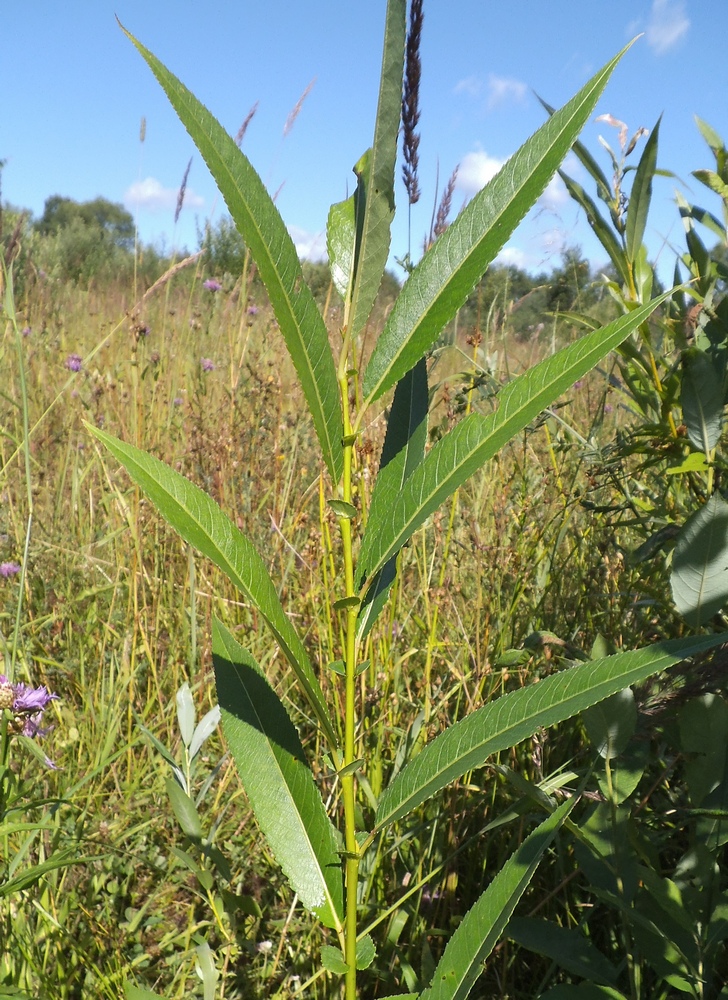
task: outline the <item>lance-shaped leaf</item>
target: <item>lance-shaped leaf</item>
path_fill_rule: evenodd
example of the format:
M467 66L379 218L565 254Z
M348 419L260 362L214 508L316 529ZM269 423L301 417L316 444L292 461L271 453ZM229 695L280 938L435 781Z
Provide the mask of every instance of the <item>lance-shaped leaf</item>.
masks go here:
M612 211L615 199L614 193L606 176L596 160L589 151L581 142L577 140L572 147L572 151L596 183L598 196ZM536 94L539 101L551 117L557 110Z
M412 472L424 459L427 436L428 396L427 361L423 358L403 378L396 386L387 425L387 429L381 455L380 466L372 495L372 502L380 491L399 492ZM396 564L397 558L396 553L376 575L369 588L362 604L357 623L357 638L360 642L368 633L385 604L396 575Z
M338 483L343 469L342 422L340 399L335 367L325 324L310 290L304 280L294 244L280 215L258 174L230 136L213 116L175 76L147 49L128 32L123 29L150 67L209 168L222 194L231 215L254 259L266 288L282 334L301 382L328 469L334 482Z
M294 890L307 908L316 913L325 925L339 930L342 924L343 898L342 871L335 832L309 768L296 730L279 698L269 685L251 654L241 646L216 618L213 623L213 659L224 733L243 785L260 827L273 853Z
M691 348L683 355L683 375L681 383L681 404L689 440L694 447L708 455L715 447L720 439L722 428L724 404L723 379L718 373L711 359L706 353L695 348Z
M513 380L500 393L498 410L486 416L475 414L468 416L438 442L400 490L382 489L372 501L359 558L359 580L367 579L378 571L437 507L514 436L638 327L670 293L666 293L601 329L589 334L546 359Z
M524 891L528 886L542 857L566 819L576 800L571 798L565 802L527 837L496 875L490 885L466 914L449 941L433 975L431 986L420 994L420 1000L466 1000L482 971L482 964L494 948Z
M381 796L376 816L376 827L380 829L403 817L432 795L468 771L481 766L491 754L512 747L538 730L561 722L592 705L681 661L727 641L728 635L722 634L662 642L650 647L589 661L554 674L535 684L510 693L478 709L440 734L401 770Z
M652 181L657 169L658 138L660 118L648 138L636 169L631 189L627 211L625 238L627 255L630 265L634 266L639 251L642 246L652 193Z
M575 97L549 119L507 162L498 173L472 200L418 263L405 283L374 349L364 376L365 407L394 385L432 345L445 325L462 305L476 283L544 189L585 124L622 52L587 83Z
M356 335L366 323L379 288L389 254L391 224L394 214L394 176L401 109L406 20L406 0L388 0L378 103L372 146L355 167L357 175L356 211L357 233L354 282L349 315L349 325L352 335Z
M284 611L264 562L253 545L222 511L217 503L202 490L165 464L147 453L87 424L88 428L122 464L130 476L184 540L196 548L222 570L231 582L243 592L263 616L288 660L331 746L335 747L339 744L321 689L299 636Z
M354 270L354 256L356 237L355 195L343 201L332 205L329 211L327 223L327 251L332 280L342 299L346 300Z
M728 604L728 504L717 492L697 511L692 514L683 526L677 539L673 556L671 576L671 585L676 608L694 629L701 627Z
M611 229L599 211L595 203L580 184L560 170L559 174L565 185L570 195L583 209L588 222L624 283L629 285L629 272L625 252Z

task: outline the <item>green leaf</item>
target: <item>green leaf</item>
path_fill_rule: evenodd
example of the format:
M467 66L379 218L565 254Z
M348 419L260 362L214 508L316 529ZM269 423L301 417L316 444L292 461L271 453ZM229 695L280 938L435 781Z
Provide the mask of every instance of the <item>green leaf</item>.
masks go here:
M544 189L587 121L614 68L621 57L621 52L591 79L574 98L552 116L507 162L498 173L472 200L418 263L407 280L389 316L368 363L363 380L364 408L393 386L425 353L464 302L476 283Z
M163 1000L162 996L156 993L133 985L127 981L125 984L125 1000Z
M151 69L198 149L218 185L231 215L255 261L298 375L310 410L326 464L333 481L338 484L343 470L342 421L339 389L327 329L311 292L304 280L294 244L285 224L258 174L230 136L210 113L178 79L147 49L127 31L123 29Z
M618 977L616 969L584 934L578 930L561 927L547 920L535 918L512 918L507 929L507 936L521 946L531 951L545 956L553 961L562 969L574 975L606 985L615 984Z
M427 438L428 394L427 361L423 358L397 383L389 415L378 474L370 501L370 507L380 492L398 493L412 472L424 459ZM375 577L367 591L357 622L357 638L360 643L367 635L385 604L396 575L396 552Z
M173 810L183 832L192 842L199 845L204 835L199 815L194 803L187 793L183 790L174 778L168 777L165 781L167 791Z
M712 191L717 194L723 199L728 201L728 186L721 178L718 174L713 171L704 169L692 171L693 176Z
M179 534L223 571L230 581L244 593L262 615L289 661L308 700L332 747L339 745L336 732L329 716L321 689L299 636L284 611L265 564L253 545L222 511L213 499L183 476L145 452L87 424L88 430L104 444L170 524Z
M602 216L594 202L581 185L560 170L559 175L563 181L570 195L584 210L587 220L625 285L629 285L629 271L624 250L614 234Z
M472 908L467 912L450 939L437 966L430 986L420 994L420 1000L464 1000L473 988L482 970L482 964L495 946L517 903L530 882L542 857L577 800L571 799L564 803L526 838L515 853L510 857Z
M657 166L658 140L661 117L648 137L633 178L627 210L625 235L627 258L632 267L642 246L652 193L652 182Z
M583 663L547 677L538 683L510 693L478 709L440 734L403 768L382 794L376 816L376 828L381 829L403 817L432 795L468 771L481 766L491 754L510 748L530 736L540 728L557 724L609 696L687 658L726 641L728 637L724 634L676 640Z
M582 718L590 740L597 752L606 760L612 760L624 751L635 731L637 720L637 709L634 695L630 688L625 689L589 708L582 713Z
M624 994L613 988L585 982L575 985L564 984L552 988L540 996L540 1000L627 1000Z
M376 949L370 934L366 934L357 940L356 953L356 966L358 970L363 970L370 967L376 956Z
M647 304L637 308L605 327L586 335L547 358L507 384L500 394L498 410L488 415L472 414L459 423L436 444L409 477L402 488L383 487L372 501L359 555L358 574L360 582L371 577L392 558L430 514L514 436L638 327L670 293L666 293Z
M717 158L726 156L726 149L723 141L717 132L707 123L696 115L695 118L696 124L702 136L716 157Z
M343 976L347 972L348 966L340 949L334 946L328 945L324 945L321 949L321 961L324 968L329 972L335 975Z
M357 513L356 507L352 504L346 501L340 499L332 498L327 501L329 506L337 516L346 519L353 519Z
M332 280L342 299L346 300L354 269L354 255L356 235L355 199L353 195L344 201L332 205L329 211L327 226L327 251Z
M677 610L693 628L699 628L706 623L728 603L728 504L717 492L698 510L691 515L682 528L675 545L670 579L673 597Z
M391 224L394 214L394 176L401 109L406 21L406 0L388 0L386 16L379 95L372 147L357 164L356 221L357 235L355 276L349 313L349 329L354 336L362 329L368 318L379 288L389 254Z
M216 618L213 623L213 662L225 736L258 823L276 859L304 905L317 914L325 926L339 930L342 924L343 898L342 876L336 835L306 760L297 732L280 700L266 680L256 662Z
M683 354L683 375L681 383L681 404L689 440L694 447L707 455L715 448L721 436L724 405L723 382L709 356L696 348L691 348Z

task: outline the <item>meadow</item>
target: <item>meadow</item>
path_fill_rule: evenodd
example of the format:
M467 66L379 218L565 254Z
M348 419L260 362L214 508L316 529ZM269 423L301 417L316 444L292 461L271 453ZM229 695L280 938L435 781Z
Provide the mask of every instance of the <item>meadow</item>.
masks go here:
M724 533L722 426L726 370L723 242L709 253L695 228L707 215L689 205L684 268L694 285L660 293L641 241L657 159L657 129L628 172L623 154L613 187L577 142L609 213L595 226L610 256L611 274L587 282L604 292L544 313L538 330L516 329L518 307L506 284L485 303L482 281L422 345L403 340L407 361L379 360L402 290L385 280L352 334L357 274L343 250L317 278L316 320L300 319L303 347L294 347L281 300L296 301L301 281L246 247L239 269L214 269L211 251L171 265L161 281L133 266L118 278L58 277L6 244L0 371L0 627L5 677L58 695L44 706L46 734L23 729L30 711L9 693L0 743L0 997L68 998L437 997L661 998L727 996L728 904L724 859L728 800L724 569L714 569ZM496 428L521 385L531 394L520 425L404 534L389 542L379 529L433 455L445 456L465 427ZM317 417L299 362L313 356L318 322L338 365L344 433L326 443L331 416ZM299 836L287 813L300 819L315 861L328 828L297 784L302 769L323 815L341 819L331 849L346 871L346 901L326 865L313 890L287 853ZM432 747L462 746L480 725L504 728L503 740L446 757L448 780L432 772ZM410 426L399 453L392 446L404 390L427 418ZM396 490L378 487L416 440L421 453ZM556 112L545 134L555 155L576 142ZM570 378L579 350L602 337L613 346ZM726 148L703 126L726 191ZM445 227L421 263L443 267ZM542 403L532 372L550 372L553 399ZM371 596L388 565L393 567L386 605ZM288 784L264 769L262 735ZM572 678L592 684L572 692L569 708L557 701ZM285 614L258 590L265 571ZM380 108L379 124L397 136L400 87L395 120ZM392 796L404 784L414 802L408 812ZM233 693L261 717L235 707L230 678L245 678ZM618 185L634 176L627 215ZM152 66L174 100L179 83ZM200 117L211 146L228 142ZM571 187L586 211L597 211L584 190ZM252 207L278 237L263 201ZM345 207L333 235L349 232ZM312 363L314 389L327 379Z

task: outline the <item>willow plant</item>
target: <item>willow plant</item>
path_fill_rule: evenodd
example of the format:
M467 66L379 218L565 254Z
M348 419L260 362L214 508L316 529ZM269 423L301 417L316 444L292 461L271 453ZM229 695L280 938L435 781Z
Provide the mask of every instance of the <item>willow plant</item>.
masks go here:
M224 732L261 831L301 903L330 930L321 958L335 993L355 1000L360 974L374 959L374 941L359 923L357 896L360 862L373 845L428 799L494 754L719 641L714 635L679 640L586 662L487 704L453 724L403 765L380 794L369 829L360 829L358 799L367 766L358 727L369 674L361 654L396 576L399 551L437 508L545 408L647 320L664 295L562 349L505 385L492 414L471 413L427 450L427 352L542 191L577 138L623 52L616 56L524 144L411 269L368 359L360 357L360 342L389 256L397 143L401 112L407 0L388 0L378 106L372 144L355 166L355 194L330 208L327 236L332 277L345 302L337 358L332 350L325 322L305 282L293 242L260 177L235 142L208 111L140 42L129 36L157 78L210 169L263 280L311 416L340 533L337 612L342 616L343 649L330 650L330 662L314 666L256 547L207 494L155 458L95 428L94 432L182 537L219 567L258 611L289 663L326 748L319 766L340 786L329 814L289 713L253 658L218 620L213 625L213 658ZM453 934L431 979L415 997L443 1000L466 997L537 866L576 802L573 796L560 804L547 799L546 815L499 872ZM357 506L356 453L363 425L393 389L386 435L366 522ZM327 668L344 692L328 703L318 677Z

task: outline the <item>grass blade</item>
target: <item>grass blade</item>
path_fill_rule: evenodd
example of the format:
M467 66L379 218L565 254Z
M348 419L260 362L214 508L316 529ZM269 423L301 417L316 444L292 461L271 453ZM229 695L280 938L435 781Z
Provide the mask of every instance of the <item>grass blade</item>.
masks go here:
M123 29L148 64L204 159L222 194L231 215L256 263L299 378L310 410L328 470L334 482L338 483L343 470L342 425L340 398L334 362L324 321L303 276L294 244L279 213L259 176L241 150L213 116L175 76L147 49L127 31Z
M391 224L394 214L394 178L401 107L406 21L406 0L388 0L386 16L382 66L378 104L372 147L359 162L356 204L357 216L357 242L354 283L349 314L349 330L354 337L366 323L380 285L389 253Z
M381 829L400 819L449 783L470 770L481 766L491 754L514 746L538 730L561 722L590 706L683 660L725 642L728 636L721 634L662 642L646 648L622 653L581 664L548 677L538 683L510 693L480 708L439 735L402 769L382 795L376 815L376 828Z
M466 1000L482 971L482 964L498 941L520 898L530 882L542 857L577 800L572 798L564 803L529 835L505 864L479 899L467 913L450 939L433 975L432 985L420 995L420 1000Z
M589 81L576 96L544 123L534 135L511 157L499 172L474 198L424 256L408 278L379 338L366 369L363 382L364 408L393 386L432 345L442 329L464 302L476 283L544 189L585 124L625 48Z
M319 917L326 926L339 930L342 924L343 890L340 859L337 850L336 835L310 770L297 732L278 696L269 685L252 655L239 644L221 622L213 621L213 659L224 732L243 785L263 834L289 882L305 906Z
M243 592L261 613L291 665L304 693L332 747L339 744L320 687L300 638L284 611L264 562L252 544L204 491L151 455L119 440L105 432L86 424L87 428L114 456L181 537L197 549L223 571L230 581Z
M359 577L361 581L375 574L401 547L413 533L437 507L516 434L636 329L670 293L666 293L660 297L569 345L516 378L501 391L498 411L487 416L476 414L468 416L436 444L400 490L382 488L372 502L359 556Z

